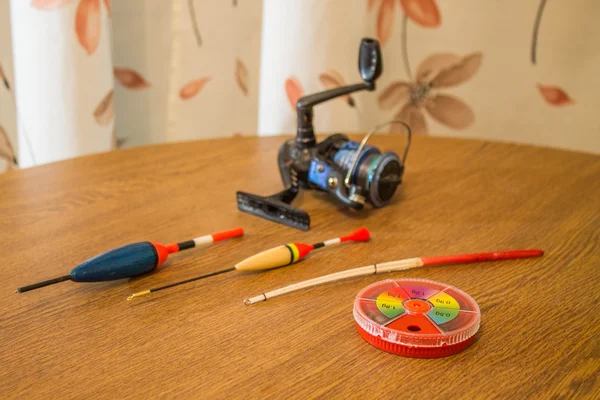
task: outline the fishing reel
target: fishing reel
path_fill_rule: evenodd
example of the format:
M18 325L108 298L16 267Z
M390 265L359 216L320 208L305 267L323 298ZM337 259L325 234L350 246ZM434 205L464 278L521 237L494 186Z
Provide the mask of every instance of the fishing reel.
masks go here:
M382 152L377 148L367 144L369 138L379 127L370 132L360 143L352 140L342 134L334 134L317 144L313 127L313 106L332 99L362 90L375 91L375 80L382 74L382 59L379 42L373 39L366 38L361 41L358 60L359 72L364 82L357 84L332 89L303 97L298 100L296 106L298 119L297 136L281 145L278 155L278 164L282 180L286 189L274 195L265 197L237 191L238 210L305 231L310 228L310 218L307 213L290 205L298 193L300 189L314 189L329 193L337 202L351 209L360 210L368 203L375 207L383 207L390 202L397 188L401 184L404 171L404 161L410 145L410 128L401 121L392 121L406 126L409 139L402 159L394 152Z

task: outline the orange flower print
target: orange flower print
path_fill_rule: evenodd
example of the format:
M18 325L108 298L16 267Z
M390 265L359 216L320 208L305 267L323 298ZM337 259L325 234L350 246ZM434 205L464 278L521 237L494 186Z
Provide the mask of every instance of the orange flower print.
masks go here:
M573 99L562 89L558 87L554 86L550 86L538 84L538 88L542 96L547 103L551 105L557 106L561 106L568 105L574 103Z
M127 68L113 67L113 75L121 85L128 89L135 90L144 89L150 87L150 83L145 80L137 71Z
M441 22L441 17L437 6L435 0L400 0L399 3L405 15L405 19L409 19L422 27L433 28L440 26ZM382 46L385 45L391 36L395 19L395 8L396 0L368 0L367 7L370 12L379 2L379 7L377 12L376 29L376 35Z
M399 0L406 16L414 22L424 27L432 28L437 27L441 24L441 17L435 1L433 0Z
M246 97L248 94L248 70L244 62L238 58L236 61L236 73L235 71L236 82L238 86Z
M394 118L404 121L409 125L414 133L427 134L428 130L424 110L435 120L441 124L454 129L464 129L474 122L474 114L470 107L461 100L453 96L439 93L439 89L449 88L465 82L473 77L481 65L482 59L481 53L475 53L462 57L448 53L441 53L430 56L421 62L417 69L415 80L411 82L397 81L390 84L381 94L378 100L379 106L383 109L399 108ZM398 130L400 126L391 126L393 131Z
M1 64L0 67L0 81L1 79L4 85L7 90L10 90L10 85L7 78L6 77L3 70Z
M292 76L285 81L285 89L288 100L292 109L296 110L296 104L299 98L300 98L304 95L304 91L300 82L296 77Z
M89 55L93 54L97 48L100 40L102 23L101 18L101 0L79 0L75 16L75 32L79 42ZM40 10L53 10L61 8L72 2L72 0L32 0L31 6ZM103 0L102 2L107 10L108 15L110 15L110 0Z
M198 79L189 82L182 86L180 90L179 95L182 100L186 100L190 99L194 97L203 89L207 82L211 80L210 76Z
M562 88L551 85L543 85L538 83L537 86L540 93L543 98L549 105L556 106L562 106L574 104L574 101ZM537 48L538 38L542 17L547 0L540 0L537 11L534 24L531 46L531 61L534 66L537 62Z
M7 169L10 170L17 167L18 163L15 154L15 152L8 137L8 135L2 126L0 124L0 159L5 159L8 163Z
M112 88L96 107L93 113L93 115L99 125L104 126L109 125L114 119L115 114L114 103L114 92Z

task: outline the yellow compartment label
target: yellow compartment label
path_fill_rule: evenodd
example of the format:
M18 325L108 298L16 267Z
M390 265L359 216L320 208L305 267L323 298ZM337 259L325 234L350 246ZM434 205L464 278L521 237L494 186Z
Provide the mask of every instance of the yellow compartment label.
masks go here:
M377 308L385 315L390 318L396 317L401 314L405 311L402 305L403 299L396 294L388 292L381 293L377 298L376 301Z
M457 301L451 296L443 292L441 292L428 299L429 303L430 301L434 307L442 307L451 309L455 309L459 310L460 307Z

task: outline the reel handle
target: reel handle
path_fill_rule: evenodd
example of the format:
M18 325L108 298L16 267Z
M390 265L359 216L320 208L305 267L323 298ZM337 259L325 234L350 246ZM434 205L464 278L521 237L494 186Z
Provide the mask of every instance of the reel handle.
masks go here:
M360 74L364 82L362 83L336 88L302 97L297 101L296 106L298 122L296 143L300 149L312 148L316 146L316 141L312 122L313 116L313 106L317 105L323 102L358 91L364 90L375 91L375 81L381 74L383 69L381 52L378 40L367 38L363 38L359 50L358 65Z

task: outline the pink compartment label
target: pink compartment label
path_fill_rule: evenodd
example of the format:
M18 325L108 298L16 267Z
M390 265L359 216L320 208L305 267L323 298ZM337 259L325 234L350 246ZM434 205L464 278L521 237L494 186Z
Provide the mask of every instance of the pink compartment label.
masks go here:
M434 295L441 290L433 288L422 286L412 286L403 285L402 287L411 298L426 299Z

